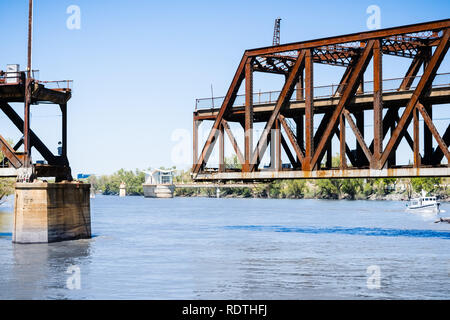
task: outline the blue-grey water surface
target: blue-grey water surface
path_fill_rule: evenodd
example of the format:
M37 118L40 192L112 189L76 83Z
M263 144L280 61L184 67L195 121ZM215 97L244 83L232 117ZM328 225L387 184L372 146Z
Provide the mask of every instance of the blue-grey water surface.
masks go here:
M450 224L434 223L436 216L420 215L404 212L404 203L383 201L356 201L192 198L152 199L129 197L97 196L91 203L93 239L48 244L20 245L11 243L12 207L4 206L0 207L0 299L449 299L450 293ZM68 269L72 266L79 266L81 289L67 289ZM376 265L380 268L380 285L378 289L369 289L367 267ZM441 216L450 216L450 204L443 204Z

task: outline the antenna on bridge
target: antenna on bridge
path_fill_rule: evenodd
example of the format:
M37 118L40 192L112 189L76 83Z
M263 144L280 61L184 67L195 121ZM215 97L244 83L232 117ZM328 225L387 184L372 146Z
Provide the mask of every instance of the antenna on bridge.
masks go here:
M25 88L24 115L24 144L25 158L24 167L27 168L31 165L31 155L30 132L30 114L31 96L32 74L32 41L33 19L33 0L29 0L28 32L27 65L27 72Z
M275 19L274 31L273 38L273 46L277 46L280 45L280 27L281 17L280 19L279 17Z

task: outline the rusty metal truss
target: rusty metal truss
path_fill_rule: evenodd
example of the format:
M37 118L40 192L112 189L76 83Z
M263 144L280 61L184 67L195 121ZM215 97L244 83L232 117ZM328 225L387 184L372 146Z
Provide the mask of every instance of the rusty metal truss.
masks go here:
M49 81L43 82L27 77L27 72L7 73L0 70L0 109L23 135L13 147L0 134L0 149L4 155L4 159L0 164L0 177L17 177L18 181L25 182L31 181L37 177L54 177L57 181L68 180L72 180L71 171L67 155L67 104L71 96L71 81L67 80L61 81ZM40 138L31 129L29 123L29 109L30 105L38 105L42 103L59 105L62 116L62 130L61 145L62 151L60 155L54 155ZM43 163L32 163L31 150L33 146L45 160ZM24 119L11 107L10 103L20 103L24 103ZM25 103L26 96L30 97L29 103ZM21 146L25 146L23 152L18 151ZM27 95L26 90L30 91Z
M196 108L193 115L193 178L197 180L249 180L289 178L431 176L450 176L450 154L448 147L450 140L450 125L441 137L434 124L432 113L433 105L450 103L450 83L435 85L435 79L440 65L448 51L450 34L450 19L430 22L261 48L245 51L225 97L220 98L221 108ZM315 94L313 63L344 67L345 71L339 84L332 86L327 97ZM383 78L383 55L393 55L411 59L410 67L394 89L384 87L387 80ZM267 93L261 103L261 95L253 91L253 72L265 72L285 75L285 82L280 91ZM400 166L396 162L396 150L402 140L406 141L411 148L414 161L411 165ZM240 163L239 168L227 168L224 159L224 131L229 138ZM201 122L208 120L214 122L199 155L198 151L198 129ZM364 138L365 110L373 113L373 141L368 144ZM244 130L245 136L242 151L230 127L231 121L240 124ZM336 136L339 141L339 166L334 168L332 162L332 139ZM219 168L211 168L206 165L218 139ZM346 127L350 129L356 139L356 149L351 151L346 140ZM253 147L254 122L264 123L264 129ZM370 90L364 90L364 72L374 72ZM266 151L270 150L270 168L261 167L261 161ZM324 115L315 131L314 114ZM281 154L283 149L290 163L286 166L282 163ZM246 94L239 97L237 93L244 81ZM420 117L424 122L423 131L419 126ZM412 136L407 130L411 123L413 127ZM423 141L423 151L421 155L419 141ZM374 70L366 70L371 61ZM433 140L437 141L437 147L433 149ZM387 135L388 143L382 143Z

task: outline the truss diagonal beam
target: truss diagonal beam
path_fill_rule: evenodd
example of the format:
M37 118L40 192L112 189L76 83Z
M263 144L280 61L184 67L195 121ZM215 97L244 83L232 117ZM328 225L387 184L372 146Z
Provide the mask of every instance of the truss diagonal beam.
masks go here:
M390 28L377 30L351 34L347 35L317 39L316 40L299 42L280 45L281 46L259 48L251 50L247 50L246 53L250 56L257 56L267 54L271 54L280 53L311 48L330 45L334 45L344 43L356 42L358 41L362 42L380 38L384 38L394 36L401 34L410 34L428 31L438 31L450 27L450 19L443 20Z
M433 152L431 164L437 164L441 162L444 155L444 154L441 149L442 148L435 148L437 149ZM445 144L448 145L450 144L450 125L449 125L446 130L442 138Z
M299 163L297 162L295 158L292 154L291 150L290 150L288 145L282 133L280 132L281 143L284 150L285 150L286 154L287 155L290 162L294 168L300 167Z
M293 132L287 124L284 116L280 114L278 118L288 137L300 162L301 163L304 159L304 155L297 142Z
M439 44L431 58L419 82L400 119L397 126L383 152L379 164L380 168L383 167L391 153L398 145L404 134L404 133L412 118L412 111L421 97L423 97L432 82L441 63L448 49L449 45L450 29L446 29L444 32Z
M57 158L53 154L37 136L31 129L30 131L30 136L31 146L34 146L37 150L44 158L49 164L58 164ZM24 122L22 119L7 102L0 102L0 107L2 110L18 129L23 133L24 127Z
M4 138L0 135L0 150L3 154L5 158L7 158L13 167L17 169L23 166L23 163L15 153L15 151Z
M310 168L315 168L317 164L321 159L325 151L325 148L332 137L332 133L335 131L339 117L344 107L354 95L359 84L359 81L373 55L374 40L370 40L366 45L361 56L359 57L354 69L352 70L347 84L336 108L318 145L311 162Z
M346 111L344 108L343 113L353 132L355 136L365 155L369 162L373 162L373 156L366 144L363 137L361 133L358 129L347 109Z
M247 54L244 54L239 65L226 96L221 107L211 130L197 162L193 164L193 173L197 174L208 159L212 151L213 146L216 136L215 132L219 129L219 126L226 113L232 106L236 98L237 93L243 80L245 77L245 67L247 59Z
M448 147L443 139L439 134L431 119L425 109L423 105L419 102L417 102L417 107L421 114L423 118L426 125L427 125L438 144L439 147L447 159L447 160L450 165L450 153L448 149Z
M230 129L228 122L224 119L222 119L222 124L227 134L234 149L239 161L241 165L244 165L245 163L244 157L241 151L235 138Z
M292 94L298 79L301 71L304 67L305 57L306 54L305 51L301 51L298 56L297 60L287 78L278 99L273 111L257 144L256 149L252 157L252 160L250 166L250 171L253 171L258 165L260 160L260 156L264 153L267 147L267 143L268 133L272 128L276 119L277 119L280 112L287 104Z

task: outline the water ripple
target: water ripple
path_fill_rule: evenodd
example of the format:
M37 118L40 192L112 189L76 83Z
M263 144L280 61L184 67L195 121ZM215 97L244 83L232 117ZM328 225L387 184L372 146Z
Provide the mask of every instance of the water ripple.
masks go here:
M425 230L413 229L396 229L378 228L356 227L351 228L337 227L320 228L314 227L295 227L273 226L268 226L248 225L246 226L226 226L225 229L228 229L258 231L275 232L298 233L319 234L341 234L352 235L375 236L400 237L430 238L450 239L450 232L448 231Z

